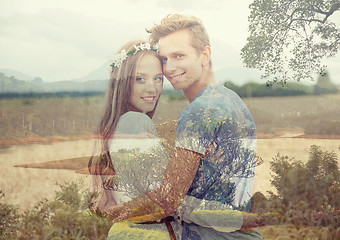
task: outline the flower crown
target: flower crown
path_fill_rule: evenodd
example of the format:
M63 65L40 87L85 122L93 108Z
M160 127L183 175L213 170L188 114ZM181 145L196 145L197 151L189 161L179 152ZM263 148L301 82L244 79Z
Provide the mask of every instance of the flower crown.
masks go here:
M129 56L135 54L139 51L145 51L143 50L152 51L158 52L158 47L156 46L153 48L152 49L150 43L140 43L138 46L134 45L134 48L127 52L125 51L127 50L122 50L121 53L115 55L114 58L113 63L109 66L116 67L120 67L120 66L125 59Z

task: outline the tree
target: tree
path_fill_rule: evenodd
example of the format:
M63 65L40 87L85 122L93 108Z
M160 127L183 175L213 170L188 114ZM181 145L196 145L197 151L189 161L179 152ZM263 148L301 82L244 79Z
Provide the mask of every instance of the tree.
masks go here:
M31 81L38 84L43 83L43 81L41 77L36 77Z
M336 24L334 20L340 9L340 0L254 0L250 6L249 27L250 34L245 45L241 51L241 56L246 67L258 69L265 72L262 77L268 80L268 83L278 82L283 84L290 80L298 80L306 79L313 80L314 73L324 73L326 68L322 63L323 58L330 58L335 56L339 50L340 44L340 35L339 20Z
M314 87L314 94L322 94L337 93L339 90L336 84L335 84L331 81L328 73L326 71L325 74L321 75L318 76L317 82L315 86Z

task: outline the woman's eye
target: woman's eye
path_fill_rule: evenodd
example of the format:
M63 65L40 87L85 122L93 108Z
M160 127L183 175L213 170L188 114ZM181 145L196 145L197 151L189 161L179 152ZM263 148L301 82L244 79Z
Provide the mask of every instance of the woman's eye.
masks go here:
M181 58L185 55L180 54L179 55L178 53L177 58Z
M138 82L145 82L145 79L141 77L137 77L136 80Z
M167 59L168 58L162 58L162 63L166 63Z
M161 77L157 77L153 79L155 80L153 81L159 82L163 80L163 78Z

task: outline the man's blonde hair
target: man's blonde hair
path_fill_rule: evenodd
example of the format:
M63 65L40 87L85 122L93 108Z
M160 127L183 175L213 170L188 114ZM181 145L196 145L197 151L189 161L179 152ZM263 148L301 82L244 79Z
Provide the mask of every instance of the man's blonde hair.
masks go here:
M188 16L177 14L170 14L163 18L160 24L146 30L150 35L150 41L152 45L157 44L160 38L164 37L174 32L181 30L188 29L192 34L192 45L197 51L199 54L206 46L210 47L210 43L209 38L207 32L200 19L196 17L192 16Z

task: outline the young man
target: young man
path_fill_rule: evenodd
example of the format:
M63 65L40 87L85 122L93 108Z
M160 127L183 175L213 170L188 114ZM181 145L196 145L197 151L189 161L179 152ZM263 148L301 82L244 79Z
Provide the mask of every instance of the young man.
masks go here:
M256 135L254 122L247 108L241 99L229 89L216 85L211 63L211 51L208 36L204 27L198 18L179 15L169 15L162 20L161 24L150 29L150 39L159 46L159 53L163 59L163 72L174 88L182 91L191 104L182 111L179 117L176 132L176 148L166 168L161 186L157 189L123 204L100 210L103 215L113 218L115 222L127 219L135 222L142 219L149 226L155 223L165 223L171 239L211 240L216 239L262 239L261 235L252 229L243 229L257 227L257 219L252 215L245 214L249 209L249 201L252 193L256 150ZM143 223L132 228L143 228ZM174 215L175 221L168 217Z
M179 117L176 132L176 149L185 153L192 160L188 164L198 165L194 179L177 213L182 219L183 230L182 239L262 239L259 233L239 231L243 226L255 226L254 219L248 218L236 211L230 211L230 217L221 217L216 210L237 209L241 211L249 211L250 198L252 194L256 152L256 137L255 124L249 111L241 99L229 89L216 85L211 62L211 51L208 35L201 21L195 17L179 15L167 15L160 23L149 30L150 39L153 44L158 43L159 53L163 59L163 73L176 90L182 90L190 105L182 111Z

